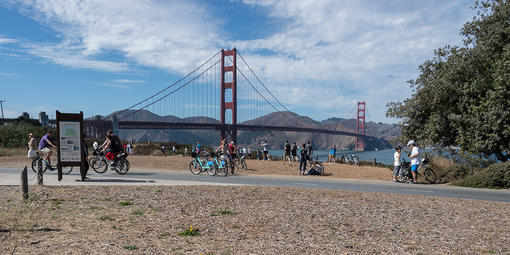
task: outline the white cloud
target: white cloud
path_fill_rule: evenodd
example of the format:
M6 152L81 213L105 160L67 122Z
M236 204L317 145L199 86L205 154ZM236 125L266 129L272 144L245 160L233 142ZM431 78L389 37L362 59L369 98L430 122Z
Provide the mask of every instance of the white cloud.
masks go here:
M0 36L0 44L7 44L14 43L18 42L18 40L2 36L1 34Z
M183 73L190 70L200 61L217 51L217 34L204 6L191 2L174 1L130 0L92 1L40 0L26 0L13 3L20 11L42 23L52 27L62 38L62 42L57 45L32 45L30 53L46 58L59 64L87 68L113 70L124 70L128 67L123 63L114 63L100 60L113 52L118 52L127 59L142 65L159 67L171 71ZM80 65L81 60L86 63Z
M148 82L144 80L140 80L124 79L118 79L116 80L112 80L112 82L117 83L123 83L140 84L144 84Z
M99 86L108 87L116 88L120 88L124 89L128 88L128 86L119 84L109 83L102 83L100 84L99 85Z
M310 0L290 1L268 0L244 0L245 5L265 8L271 18L283 20L281 29L269 36L252 40L221 40L229 31L222 30L221 16L213 17L207 4L193 1L119 0L97 1L35 0L23 0L9 3L28 16L54 29L62 40L56 44L27 44L28 52L62 65L116 72L129 71L131 66L140 65L155 67L182 74L186 74L217 51L223 45L236 45L256 73L276 95L290 109L306 106L311 112L298 112L319 119L350 111L357 100L366 100L375 121L385 120L386 102L398 100L408 97L411 91L405 81L416 77L418 65L432 56L434 49L449 43L459 43L458 30L473 14L465 1L370 1ZM133 82L123 82L121 78L108 84L119 86ZM268 55L259 52L274 52Z

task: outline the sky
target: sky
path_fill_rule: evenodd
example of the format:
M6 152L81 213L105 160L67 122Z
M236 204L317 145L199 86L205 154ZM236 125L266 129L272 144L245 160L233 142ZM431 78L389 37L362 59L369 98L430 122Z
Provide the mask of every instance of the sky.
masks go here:
M407 81L418 76L418 65L433 57L434 50L448 44L461 46L462 40L459 31L476 13L470 8L475 1L443 0L412 1L330 0L217 0L213 1L99 0L82 1L64 0L0 0L0 100L4 100L4 117L14 118L27 111L32 117L43 111L54 117L56 109L62 112L84 112L85 117L99 114L104 115L128 107L166 87L191 71L221 49L237 48L261 80L289 110L316 120L353 117L352 111L358 101L365 101L368 113L367 120L377 122L396 123L400 120L386 118L386 103L411 97L412 91Z

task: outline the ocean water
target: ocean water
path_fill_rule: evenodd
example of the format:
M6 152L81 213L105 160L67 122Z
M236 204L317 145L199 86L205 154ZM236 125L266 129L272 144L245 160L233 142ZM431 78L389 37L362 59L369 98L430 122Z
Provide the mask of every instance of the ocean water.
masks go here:
M394 149L386 149L388 150L370 151L361 152L355 151L341 151L337 150L336 158L339 159L344 155L350 156L355 155L359 156L360 160L365 161L369 161L374 162L374 158L378 163L382 163L388 165L393 165L393 155L395 151ZM314 159L317 154L320 161L326 162L329 154L329 150L314 150ZM269 150L269 155L275 156L282 157L285 151L281 150Z

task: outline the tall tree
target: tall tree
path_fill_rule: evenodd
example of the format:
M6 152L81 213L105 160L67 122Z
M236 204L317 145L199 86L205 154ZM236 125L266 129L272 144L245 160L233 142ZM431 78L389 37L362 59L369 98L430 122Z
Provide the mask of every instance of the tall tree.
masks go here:
M425 61L419 68L420 74L418 78L409 82L414 89L412 96L402 102L392 102L388 104L387 116L401 118L403 122L403 136L407 139L418 139L422 144L443 146L460 145L467 151L477 154L491 155L495 154L501 161L509 160L510 135L510 3L503 0L491 0L487 1L477 1L474 6L477 11L477 16L463 26L460 34L465 37L463 47L446 46L435 51L433 59Z

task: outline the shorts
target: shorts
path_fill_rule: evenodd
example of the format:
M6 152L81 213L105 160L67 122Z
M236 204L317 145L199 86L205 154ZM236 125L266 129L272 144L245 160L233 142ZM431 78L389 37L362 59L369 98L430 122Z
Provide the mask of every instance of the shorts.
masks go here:
M44 155L48 154L51 150L49 147L45 147L40 150Z
M394 174L394 176L398 176L401 168L401 166L393 166Z
M284 158L289 157L290 157L290 153L288 152L284 152Z
M226 161L230 158L226 155L221 155L220 158L220 160L225 161Z
M416 165L411 165L411 172L417 172L418 170L418 168L419 164L414 164Z

